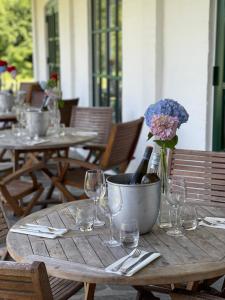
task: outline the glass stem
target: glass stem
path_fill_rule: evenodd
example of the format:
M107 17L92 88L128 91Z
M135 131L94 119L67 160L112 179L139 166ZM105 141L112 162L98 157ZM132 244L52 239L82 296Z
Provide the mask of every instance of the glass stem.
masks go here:
M113 241L113 227L112 220L112 216L113 215L109 214L109 225L110 237L110 241Z
M95 222L98 218L97 217L98 211L97 198L95 198L94 201L94 220Z
M175 223L174 226L175 224L175 229L179 229L178 224L178 207L176 207L174 208L175 214Z

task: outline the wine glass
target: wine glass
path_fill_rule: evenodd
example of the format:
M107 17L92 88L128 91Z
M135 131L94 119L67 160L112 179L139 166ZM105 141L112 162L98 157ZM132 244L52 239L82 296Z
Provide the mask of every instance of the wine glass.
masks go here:
M186 195L186 191L185 182L184 178L178 178L180 179L175 178L177 179L172 179L168 180L168 194L167 201L169 202L171 210L172 228L165 232L169 235L174 236L182 236L183 234L183 229L181 226L179 216L180 211L180 207L184 204Z
M98 200L104 195L105 191L105 177L103 171L99 169L95 169L97 170L90 170L86 171L84 183L84 190L87 196L93 200L94 202L95 209L94 222L94 227L98 227L102 226L106 223L105 222L98 219Z
M106 184L104 185L105 191L104 196L100 197L99 204L100 207L108 218L109 218L109 227L110 235L109 240L104 241L104 244L110 247L115 247L120 245L121 243L115 239L114 240L113 231L113 217L117 215L120 211L122 207L122 199L121 194L120 187L112 187L114 188L113 197L109 197L108 192L107 186Z

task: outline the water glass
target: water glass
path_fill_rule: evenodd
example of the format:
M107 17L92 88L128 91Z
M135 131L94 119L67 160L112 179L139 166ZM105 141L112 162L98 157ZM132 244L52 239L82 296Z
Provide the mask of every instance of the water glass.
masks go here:
M61 123L60 126L60 134L59 132L60 136L65 136L66 131L65 126L65 124Z
M84 205L77 207L76 212L76 224L79 228L80 231L85 232L91 231L93 230L94 218L94 209L92 204L87 204L85 205Z
M197 228L198 222L197 214L196 210L194 206L190 206L186 205L181 208L180 217L180 222L182 227L186 230L194 230Z
M136 220L131 220L121 224L120 233L120 239L121 243L124 247L131 248L135 248L138 246L139 238L139 230L138 225Z

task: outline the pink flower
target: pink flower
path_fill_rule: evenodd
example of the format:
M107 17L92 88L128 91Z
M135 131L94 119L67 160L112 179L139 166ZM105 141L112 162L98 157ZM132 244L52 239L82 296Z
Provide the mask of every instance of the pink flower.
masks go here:
M153 115L151 122L150 131L152 134L161 140L165 141L166 140L171 140L176 134L176 130L179 124L179 120L178 117L174 117L167 115Z

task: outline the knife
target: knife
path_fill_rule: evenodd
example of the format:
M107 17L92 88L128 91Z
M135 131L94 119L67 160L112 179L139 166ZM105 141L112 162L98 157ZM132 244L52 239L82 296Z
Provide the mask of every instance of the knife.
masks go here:
M149 252L145 254L140 258L133 264L127 268L122 268L121 271L122 274L126 274L130 271L136 266L143 261L149 257L153 254L155 253L153 252Z

